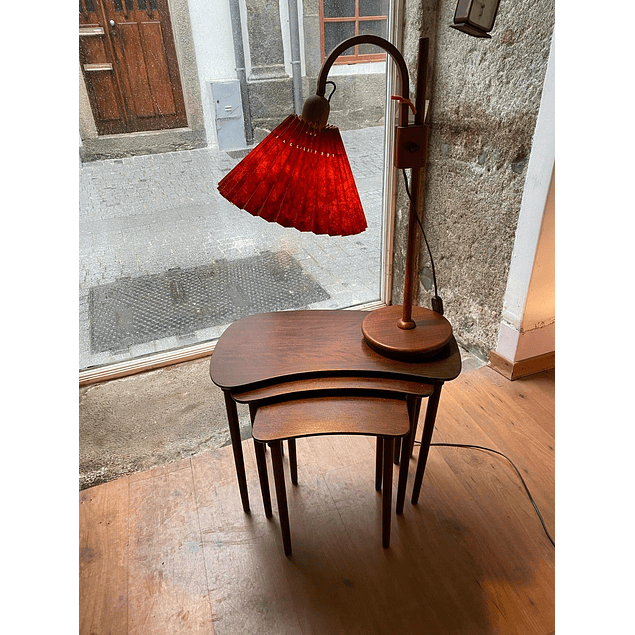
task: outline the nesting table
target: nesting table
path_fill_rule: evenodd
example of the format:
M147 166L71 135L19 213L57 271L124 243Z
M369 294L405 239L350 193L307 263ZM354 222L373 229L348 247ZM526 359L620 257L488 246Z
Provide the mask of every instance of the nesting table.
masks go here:
M407 399L412 432L401 443L401 456L396 506L396 512L402 514L408 474L408 464L412 449L422 398L428 397L418 463L412 493L412 502L417 503L433 430L442 386L459 375L461 370L460 352L454 338L435 356L419 362L393 360L373 351L363 339L361 325L368 312L353 310L303 310L257 314L240 319L228 327L218 341L211 358L210 378L224 393L231 440L242 505L245 512L250 512L249 499L236 403L248 403L251 410L269 401L317 394L324 396L355 392L362 392L374 397L402 395ZM395 463L399 462L396 448Z

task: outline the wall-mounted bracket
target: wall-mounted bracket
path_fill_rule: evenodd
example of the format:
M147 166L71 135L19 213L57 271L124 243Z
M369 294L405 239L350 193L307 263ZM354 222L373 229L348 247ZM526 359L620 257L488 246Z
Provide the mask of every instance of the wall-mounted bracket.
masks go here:
M405 126L397 126L396 129L394 161L394 167L398 169L407 168L424 168L426 163L428 140L428 135L429 125L414 125Z

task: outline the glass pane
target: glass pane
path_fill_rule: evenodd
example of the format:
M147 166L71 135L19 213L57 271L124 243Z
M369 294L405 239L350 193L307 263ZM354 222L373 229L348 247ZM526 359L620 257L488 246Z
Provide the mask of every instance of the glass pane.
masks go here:
M386 38L387 20L371 20L367 21L359 21L359 34L362 35L370 34ZM365 55L381 53L385 53L385 51L376 46L368 44L361 44L359 47L359 55Z
M355 29L354 22L330 22L324 24L324 39L325 55L327 55L338 45L344 40L355 35ZM342 56L354 55L354 47L352 47L341 54Z
M324 17L328 18L347 17L355 17L355 0L323 0L324 13Z
M128 11L134 11L134 5L133 0L125 0L126 7Z
M266 222L234 206L218 194L218 183L260 139L244 140L244 128L259 125L265 109L273 128L289 114L286 104L276 108L275 100L268 101L257 115L244 114L223 120L240 136L230 138L215 124L240 103L240 90L230 91L204 117L206 143L184 150L180 133L169 130L159 111L157 127L147 131L161 140L161 151L149 155L138 131L115 133L126 137L126 154L112 157L113 134L87 132L81 119L80 176L79 368L86 372L136 359L140 365L149 356L214 342L231 323L243 315L290 309L343 309L378 301L382 291L383 161L385 78L381 65L368 77L368 95L361 101L350 79L365 71L365 64L346 64L357 51L351 48L342 57L331 78L337 83L329 123L340 128L369 227L359 235L342 237L312 234ZM117 64L113 64L113 73L86 73L87 90L80 97L82 113L96 119L124 113L128 103L135 103L136 95L127 93L119 111L99 110L114 93ZM280 61L284 61L281 29L273 37L269 14L242 23L245 33L269 47L264 55L258 47L251 47L252 65L276 62L274 44L280 49ZM156 20L171 20L157 12L158 0L102 0L107 7L106 24L131 5L142 11L130 12L127 22L144 21L151 8ZM197 6L208 7L194 36L193 54L217 35L219 15L208 0L196 0ZM356 33L355 19L345 17L323 24L327 53ZM328 15L354 14L356 0L324 0ZM191 25L182 25L183 14L171 15L176 51L182 53L182 36ZM186 78L198 62L194 56L180 55L175 77ZM213 51L210 67L235 53ZM319 41L321 26L316 19L309 42ZM100 7L98 0L81 0L82 7ZM302 97L306 99L316 88L309 83ZM275 95L276 77L267 85ZM202 76L199 85L209 89L209 82ZM227 20L224 28L231 30L230 16L220 17ZM170 90L171 74L162 86ZM319 55L319 51L306 50L306 55ZM133 89L122 84L121 92ZM94 95L106 97L89 101Z
M386 16L388 11L388 0L359 0L359 16Z

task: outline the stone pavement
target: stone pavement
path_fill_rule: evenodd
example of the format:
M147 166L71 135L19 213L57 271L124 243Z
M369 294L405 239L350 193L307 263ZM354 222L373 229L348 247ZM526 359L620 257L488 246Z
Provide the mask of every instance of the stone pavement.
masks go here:
M347 237L317 236L272 224L236 208L218 194L216 184L239 160L243 154L204 149L84 163L80 166L79 254L79 356L80 370L216 339L228 324L220 324L190 332L184 332L107 351L96 350L91 344L91 326L97 307L91 305L91 289L126 279L135 279L222 262L250 258L266 252L288 254L300 264L303 273L311 277L330 297L301 308L344 308L378 300L380 295L382 215L383 126L353 131L341 131L368 222L368 229L360 235Z

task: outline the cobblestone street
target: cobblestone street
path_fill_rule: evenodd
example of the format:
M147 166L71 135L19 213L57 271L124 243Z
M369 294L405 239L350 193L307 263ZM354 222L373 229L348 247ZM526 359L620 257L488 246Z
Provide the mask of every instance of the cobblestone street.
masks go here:
M379 299L382 223L383 127L341 132L367 218L369 228L361 235L346 237L316 236L277 226L237 209L219 195L216 189L217 183L240 159L242 154L203 149L85 163L80 166L80 209L79 326L80 370L215 339L228 324L216 324L190 332L176 333L150 341L141 336L128 346L98 351L91 339L91 322L99 309L95 304L95 290L124 279L134 280L175 270L184 270L250 258L269 252L275 254L282 252L300 265L302 272L323 289L327 298L299 308L345 308Z

